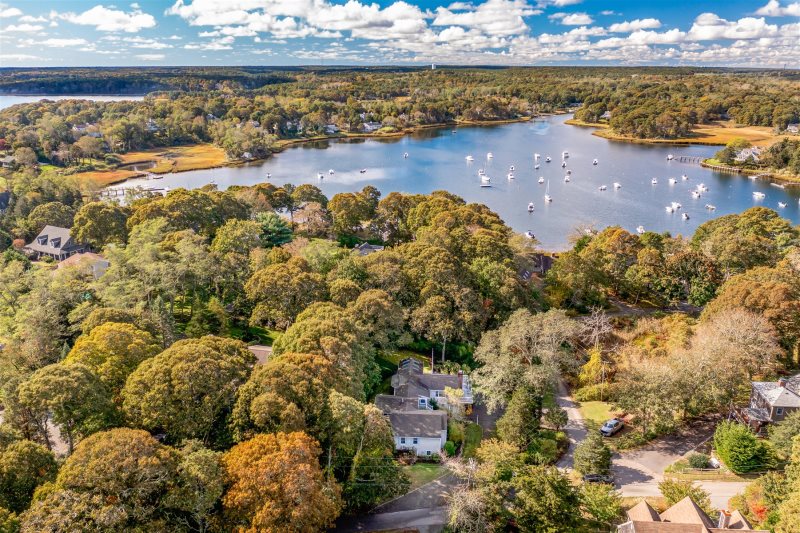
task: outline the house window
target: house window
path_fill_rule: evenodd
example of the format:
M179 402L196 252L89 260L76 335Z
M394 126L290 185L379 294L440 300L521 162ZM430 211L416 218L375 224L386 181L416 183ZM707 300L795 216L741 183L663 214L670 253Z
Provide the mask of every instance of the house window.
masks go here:
M442 397L441 396L442 391L436 390L434 391L433 392L433 396L436 398Z
M51 246L55 248L59 248L61 245L61 238L54 238L52 239L51 240Z
M416 438L413 438L413 444L416 444L414 445L418 444L418 438L414 437Z
M418 401L418 407L422 409L425 409L427 406L427 400L424 398L419 398Z
M783 408L779 407L777 408L776 409L776 415L779 416L783 415Z
M405 437L401 437L400 439L400 443L403 444L407 443L406 442L406 438Z
M426 453L427 456L430 456L432 454L430 450L427 450Z

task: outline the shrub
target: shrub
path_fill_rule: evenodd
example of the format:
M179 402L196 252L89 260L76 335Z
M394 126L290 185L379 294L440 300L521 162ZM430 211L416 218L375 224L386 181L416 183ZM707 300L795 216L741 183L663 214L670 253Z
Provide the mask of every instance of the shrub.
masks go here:
M455 455L456 447L454 443L449 440L445 443L444 447L444 451L445 455L451 457Z
M448 434L449 440L453 442L456 446L460 446L463 442L464 438L464 425L456 421L451 418L448 422Z
M611 383L604 384L600 384L590 385L579 388L574 391L573 396L575 400L580 402L595 401L608 401L613 401L616 390L615 384Z
M708 468L710 459L708 455L700 453L692 453L688 458L688 463L691 468L699 469L703 469Z
M470 458L474 456L475 452L479 446L482 438L482 428L479 424L471 423L466 426L464 433L464 441L462 453L464 458Z
M775 461L773 451L767 443L756 438L747 426L729 421L724 421L718 425L714 435L714 444L717 454L730 470L738 474L755 471L767 470L774 467Z
M711 505L709 493L689 480L665 479L658 486L660 491L666 500L668 505L671 506L688 496L709 515L713 515L713 508Z
M574 454L574 466L577 471L583 474L605 474L609 472L611 465L611 458L612 452L606 445L601 435L596 432L590 432L585 440L580 443L576 448Z

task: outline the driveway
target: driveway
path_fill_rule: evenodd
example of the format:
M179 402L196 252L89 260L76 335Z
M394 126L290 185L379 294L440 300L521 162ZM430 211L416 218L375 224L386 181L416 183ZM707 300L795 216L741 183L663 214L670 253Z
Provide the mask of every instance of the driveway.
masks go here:
M557 468L568 469L572 469L573 465L573 457L575 446L587 437L587 431L585 425L577 404L570 395L563 381L559 381L555 400L558 405L564 408L568 416L568 422L564 429L569 439L570 443L569 448L556 464Z
M440 533L447 522L447 507L441 507L418 509L407 511L401 511L367 515L341 520L333 530L337 533L351 533L390 530L416 529L421 533Z

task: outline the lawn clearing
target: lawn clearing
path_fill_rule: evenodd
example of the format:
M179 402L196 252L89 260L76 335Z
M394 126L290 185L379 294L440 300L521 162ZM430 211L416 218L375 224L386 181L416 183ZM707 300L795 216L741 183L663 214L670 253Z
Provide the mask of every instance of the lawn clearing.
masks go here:
M464 433L463 451L462 456L465 458L470 458L474 457L475 452L479 446L482 438L483 432L482 427L475 423L471 423L466 426Z
M590 421L598 425L602 425L606 421L614 416L612 412L611 404L607 402L593 401L586 402L581 402L579 409L582 416L585 420Z
M440 463L425 463L419 462L413 465L403 466L402 469L408 476L411 482L409 489L410 491L420 487L432 481L445 474L445 469Z
M92 183L100 187L104 187L127 180L134 177L142 175L142 173L137 171L116 169L118 170L96 171L91 171L78 173L70 175L81 183Z
M191 145L152 149L128 153L121 156L124 165L153 161L156 165L148 171L159 174L221 167L228 163L227 154L220 148L210 144Z

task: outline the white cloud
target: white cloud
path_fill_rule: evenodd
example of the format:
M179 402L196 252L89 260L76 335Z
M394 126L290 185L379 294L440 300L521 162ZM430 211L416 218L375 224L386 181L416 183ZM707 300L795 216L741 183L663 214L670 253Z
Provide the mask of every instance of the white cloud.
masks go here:
M572 13L561 17L561 24L566 25L588 25L594 22L591 16L585 13Z
M800 17L800 2L794 2L783 7L778 0L770 0L767 4L757 10L756 13L758 15L774 17L791 16L795 16Z
M61 18L75 24L93 26L98 30L112 32L112 31L137 32L142 29L156 27L156 22L153 16L138 10L130 12L107 8L101 5L98 5L80 14L68 13L59 16Z
M30 23L39 22L46 22L48 19L42 16L36 17L34 17L29 15L25 15L17 19L21 22L26 22Z
M0 61L20 61L33 60L37 60L41 61L43 59L35 55L21 54L15 54L0 54Z
M60 48L84 45L88 43L87 39L79 38L51 38L41 41L36 41L30 40L27 42L31 45L41 45L49 47Z
M447 8L438 7L436 11L436 16L432 23L433 26L459 26L477 29L487 34L497 36L505 36L526 33L530 29L522 18L542 13L540 10L532 9L525 0L488 0L474 8L467 9L461 13Z
M24 24L10 25L4 28L4 31L9 32L34 32L42 30L44 27L40 25Z
M159 61L164 59L166 55L162 54L138 54L140 55L135 55L136 58L145 61Z
M767 24L764 18L744 17L735 22L726 20L713 13L703 13L697 17L688 33L688 39L698 41L728 39L752 39L776 36L778 32L778 26Z
M216 39L205 43L189 43L184 46L185 49L194 50L201 50L214 51L229 50L233 49L232 45L235 39L231 36Z
M647 18L645 19L637 19L620 23L616 23L609 26L609 31L615 33L630 33L634 31L646 29L655 29L661 27L661 23L658 19L652 18Z
M132 48L149 49L163 49L172 48L173 46L169 44L160 41L156 39L152 39L144 38L136 36L137 37L127 38L126 37L125 42L130 44Z
M0 3L0 18L7 18L16 17L22 15L22 11L17 8L13 7L9 7L5 4Z

